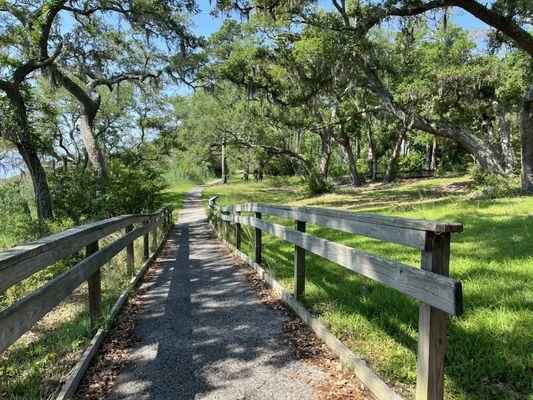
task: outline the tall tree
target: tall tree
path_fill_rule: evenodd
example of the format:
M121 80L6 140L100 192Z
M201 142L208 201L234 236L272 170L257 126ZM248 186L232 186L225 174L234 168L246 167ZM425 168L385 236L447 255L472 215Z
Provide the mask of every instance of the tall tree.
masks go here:
M1 99L2 111L2 127L0 134L15 145L23 160L30 174L32 180L35 196L37 214L40 221L51 218L53 214L52 203L47 177L39 156L41 148L41 137L32 127L28 102L31 102L31 85L27 82L37 70L50 66L60 54L61 48L59 43L52 55L48 57L48 42L55 18L61 9L62 2L54 2L42 1L29 5L25 3L0 1L0 15L5 22L0 29L0 42L6 50L0 58L0 88L6 97ZM42 57L41 49L46 49L47 57Z
M102 147L95 136L95 121L101 105L101 90L112 90L122 82L128 81L141 84L148 80L156 83L163 79L162 73L167 71L173 78L187 79L189 72L185 63L187 49L196 46L198 41L187 29L188 14L196 11L195 2L177 1L163 2L155 1L127 4L102 2L99 6L92 7L85 3L83 8L69 8L76 22L68 35L64 53L49 69L53 83L62 85L83 107L80 126L81 135L94 173L107 176L106 160ZM164 49L160 43L164 43Z

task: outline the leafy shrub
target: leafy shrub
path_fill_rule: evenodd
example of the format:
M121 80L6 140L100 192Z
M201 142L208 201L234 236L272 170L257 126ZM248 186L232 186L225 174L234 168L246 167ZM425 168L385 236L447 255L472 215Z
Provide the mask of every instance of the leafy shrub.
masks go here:
M469 172L473 179L471 186L472 192L470 195L470 199L493 199L519 195L521 191L519 183L517 178L509 181L488 172L482 168L479 164L475 163L470 167Z
M210 171L210 167L209 162L201 161L194 158L194 154L184 153L186 152L180 152L172 159L168 161L164 175L167 182L170 184L177 182L203 183L209 180L213 175Z
M295 174L295 170L293 165L290 160L285 157L281 156L273 156L268 162L264 170L265 174L272 176L291 176Z
M331 182L327 180L318 177L310 176L308 179L308 191L310 195L317 195L326 193L331 192L333 187Z
M398 158L398 171L409 171L423 169L425 168L425 154L419 151L411 151L408 155L402 156Z
M49 230L47 225L39 224L36 218L32 214L31 206L34 202L31 193L22 181L11 181L0 189L0 224L3 228L1 233L0 242L0 248L5 248L10 247L18 243L30 241L47 234Z
M122 160L113 160L109 166L109 177L95 176L92 172L82 168L72 168L67 171L56 171L50 178L55 215L59 218L69 218L77 224L87 221L100 219L123 214L152 212L162 204L162 191L167 187L160 169L149 165L135 166L128 165Z

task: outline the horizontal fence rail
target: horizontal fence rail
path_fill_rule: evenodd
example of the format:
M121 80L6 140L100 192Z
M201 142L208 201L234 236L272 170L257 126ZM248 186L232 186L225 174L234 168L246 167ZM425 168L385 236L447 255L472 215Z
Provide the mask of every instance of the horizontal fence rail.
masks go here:
M227 239L229 235L230 223L234 223L237 249L241 246L242 224L255 229L255 262L261 264L262 231L295 245L294 270L294 299L301 299L305 292L305 251L312 253L420 301L417 381L416 400L442 400L444 395L444 358L448 315L460 316L463 312L462 283L449 277L450 234L461 232L464 226L456 223L403 218L314 207L295 207L255 203L233 206L222 206L217 204L217 195L208 201L211 221L221 229ZM421 251L421 268L417 268L310 234L305 232L307 223L411 247ZM263 220L266 215L295 220L295 229ZM381 396L375 393L380 398L392 398L387 395ZM364 384L365 377L359 376Z
M148 260L149 252L147 238L151 231L155 239L158 227L172 224L172 207L168 206L150 214L120 216L74 228L33 242L18 246L0 253L0 294L25 279L58 261L85 248L86 258L51 280L41 287L7 308L0 313L0 353L4 351L86 280L89 285L89 309L93 323L102 316L101 278L100 269L122 250L126 249L127 255L128 272L133 275L133 241L144 235L144 258ZM99 250L99 240L122 229L125 228L126 234Z

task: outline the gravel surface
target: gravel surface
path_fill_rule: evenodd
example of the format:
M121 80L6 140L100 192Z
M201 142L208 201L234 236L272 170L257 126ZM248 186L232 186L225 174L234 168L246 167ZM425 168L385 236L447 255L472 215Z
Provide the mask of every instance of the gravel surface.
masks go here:
M177 225L171 233L167 244L157 261L156 273L145 283L149 288L143 297L146 307L139 315L134 334L137 340L132 350L133 362L125 366L119 375L111 393L111 399L229 399L233 400L256 399L317 399L310 382L322 380L322 370L295 358L282 328L287 319L280 313L263 305L244 277L242 269L232 267L232 261L208 234L204 205L200 198L202 187L197 187L188 192Z

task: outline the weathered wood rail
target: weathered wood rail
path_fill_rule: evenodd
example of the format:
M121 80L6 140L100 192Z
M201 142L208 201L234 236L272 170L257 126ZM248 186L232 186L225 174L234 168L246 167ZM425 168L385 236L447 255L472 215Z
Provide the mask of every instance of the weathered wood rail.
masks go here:
M58 261L85 248L85 258L81 261L0 313L0 354L4 351L86 280L88 283L90 320L95 324L102 317L101 268L122 250L126 249L127 270L131 277L134 273L134 240L143 236L143 258L147 260L156 253L158 245L157 230L172 224L172 206L167 206L151 214L126 215L108 219L78 227L0 252L0 294L25 279ZM124 235L102 248L99 248L99 240L119 231L126 230ZM149 248L149 236L151 232L153 238L152 249Z
M451 233L463 231L462 225L455 223L410 219L313 207L294 207L254 203L235 206L219 206L215 197L209 199L210 220L218 226L227 240L229 236L230 223L235 223L236 248L241 249L242 224L255 228L255 264L261 265L261 240L263 231L295 245L294 270L294 294L285 298L295 310L333 350L342 360L346 360L364 384L380 399L400 399L398 395L388 387L359 360L353 354L347 355L348 349L332 335L295 300L301 299L305 292L305 251L310 252L416 299L420 301L419 318L418 361L416 395L416 400L441 400L444 396L444 365L448 314L457 316L463 313L462 286L460 281L449 278L450 239ZM421 251L421 268L416 268L306 233L307 223L411 247ZM265 215L294 220L295 229L261 219ZM253 213L246 216L242 213Z

